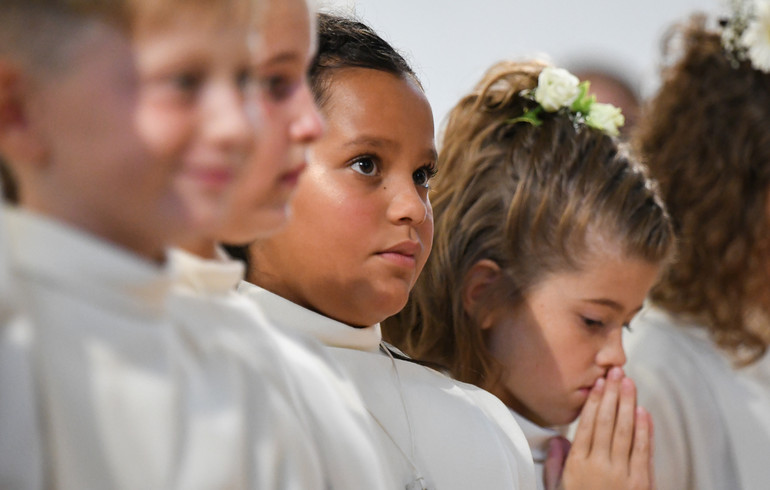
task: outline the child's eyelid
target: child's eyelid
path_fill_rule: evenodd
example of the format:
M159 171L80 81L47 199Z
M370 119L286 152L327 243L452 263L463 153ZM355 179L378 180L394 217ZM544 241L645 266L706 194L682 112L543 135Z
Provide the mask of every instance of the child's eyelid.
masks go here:
M438 173L438 168L436 162L432 162L422 167L427 171L429 180L435 177Z
M360 155L348 161L346 167L353 169L357 173L366 177L373 177L380 176L382 172L382 168L380 160L376 156L370 155ZM374 167L372 173L368 174L355 170L355 165L363 161L370 161Z
M589 326L599 327L603 327L606 323L602 320L593 317L581 315L581 318L584 323Z

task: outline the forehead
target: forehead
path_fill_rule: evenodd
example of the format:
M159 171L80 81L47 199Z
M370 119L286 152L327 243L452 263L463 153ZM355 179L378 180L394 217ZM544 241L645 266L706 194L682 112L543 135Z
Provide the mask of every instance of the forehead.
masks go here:
M430 106L423 92L412 80L383 71L365 68L343 68L333 72L329 80L328 99L323 108L330 126L334 126L351 131L394 131L412 138L418 136L433 143L433 118Z
M145 30L162 28L168 25L179 24L185 20L194 19L198 25L203 22L212 25L220 25L224 23L253 23L256 13L256 7L258 0L129 0L129 8L134 32L141 32Z
M305 0L260 0L257 4L255 16L257 32L256 41L256 55L259 62L275 56L284 54L295 55L300 52L306 56L311 44L315 39L315 19Z

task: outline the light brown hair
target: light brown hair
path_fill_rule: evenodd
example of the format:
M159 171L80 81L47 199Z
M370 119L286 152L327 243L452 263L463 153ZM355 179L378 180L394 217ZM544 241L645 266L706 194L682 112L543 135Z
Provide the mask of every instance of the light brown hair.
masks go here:
M764 354L768 342L750 321L755 315L761 318L761 327L767 334L770 309L770 227L768 223L768 190L770 186L770 74L753 69L749 62L736 63L727 56L721 45L720 33L706 28L704 16L696 16L671 31L666 45L671 56L680 56L665 70L662 86L645 111L634 140L658 182L681 241L678 260L667 272L652 293L653 302L670 312L703 325L719 346L736 355L738 360L748 362Z
M535 87L544 64L534 62L522 63L504 62L491 67L471 94L464 97L450 113L439 157L439 172L432 195L436 226L433 251L404 311L383 323L384 336L411 355L446 366L454 378L487 387L497 372L496 363L486 349L481 329L463 308L464 279L474 264L486 258L495 262L503 272L495 293L488 300L491 308L518 303L526 292L551 272L579 269L592 252L589 236L600 236L620 245L622 253L654 263L665 261L675 243L667 214L643 168L619 149L616 140L601 131L574 122L565 115L544 113L542 126L510 122L537 104L521 92Z
M0 5L0 57L9 58L24 64L26 68L39 75L50 76L58 70L64 69L69 65L68 54L71 45L87 32L94 21L104 22L129 34L133 32L140 23L145 27L168 21L178 15L180 10L192 8L205 8L215 12L227 12L231 15L254 17L259 0L1 0Z

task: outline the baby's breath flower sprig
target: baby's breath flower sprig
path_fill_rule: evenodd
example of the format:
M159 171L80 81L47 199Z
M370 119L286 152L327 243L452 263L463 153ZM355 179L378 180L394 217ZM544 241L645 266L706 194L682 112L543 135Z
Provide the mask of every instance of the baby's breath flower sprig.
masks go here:
M720 20L722 45L733 66L737 68L744 61L750 61L753 68L770 74L770 2L766 0L729 0L730 16Z
M596 102L596 96L589 93L590 83L586 81L581 82L565 69L553 67L545 67L538 77L538 84L535 89L522 91L521 96L536 102L537 106L531 109L526 109L522 115L507 121L511 124L522 122L536 126L540 126L543 122L540 116L543 112L560 113L569 118L575 126L586 125L603 131L612 136L618 136L620 128L625 121L620 109L609 104L601 104Z

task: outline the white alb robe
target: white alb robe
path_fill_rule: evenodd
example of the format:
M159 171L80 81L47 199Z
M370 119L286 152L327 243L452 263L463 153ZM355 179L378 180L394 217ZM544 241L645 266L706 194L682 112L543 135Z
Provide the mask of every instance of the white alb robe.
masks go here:
M391 358L379 351L381 337L379 325L363 328L354 328L306 309L252 284L241 282L239 290L258 305L271 322L281 328L312 336L328 346L328 352L348 371L376 423L380 426L379 434L391 465L396 470L403 488L421 476L427 488L444 490L493 489L536 489L532 458L525 438L508 410L496 397L477 387L458 382L434 370L415 363Z
M533 457L537 486L538 490L545 490L544 471L544 464L547 457L549 440L555 437L563 436L566 431L566 427L548 428L542 427L534 423L512 410L510 411L521 428L526 438Z
M719 349L709 338L705 329L679 321L655 307L648 307L636 317L625 340L628 353L627 374L636 382L638 389L638 403L651 411L655 426L655 468L658 490L757 490L770 488L770 356L766 355L757 363L745 368L736 369L727 354Z
M0 324L0 488L31 490L54 488L66 490L143 489L328 489L313 437L282 385L282 373L271 348L261 348L239 329L244 313L224 304L217 306L194 297L169 297L174 280L167 267L158 267L92 236L32 213L8 208L2 210L3 235L8 248L8 267L21 314Z
M243 276L244 267L241 262L228 259L222 252L219 260L205 260L180 250L173 250L171 257L178 281L173 294L177 299L192 298L211 304L213 308L222 307L245 312L239 324L231 323L231 327L237 326L254 335L257 341L272 351L272 363L280 368L280 384L312 438L312 442L304 441L308 446L314 443L328 487L336 490L383 489L394 489L393 471L386 467L379 442L374 435L374 428L361 399L352 382L326 353L315 339L296 337L273 328L258 308L249 300L235 291ZM184 315L184 308L179 308L179 313ZM202 458L210 457L201 453Z

